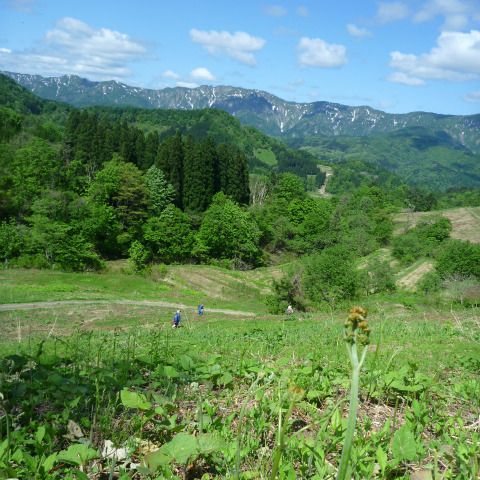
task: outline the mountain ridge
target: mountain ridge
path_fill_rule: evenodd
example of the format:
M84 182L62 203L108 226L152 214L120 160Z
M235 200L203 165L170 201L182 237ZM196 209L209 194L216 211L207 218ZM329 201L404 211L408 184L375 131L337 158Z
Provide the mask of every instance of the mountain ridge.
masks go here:
M114 80L101 82L91 81L75 75L66 75L58 77L47 77L9 72L2 72L23 86L43 98L62 101L78 107L98 106L131 106L143 108L156 108L188 110L210 108L224 110L238 118L241 122L255 127L267 134L288 140L314 136L333 136L344 135L360 137L418 126L445 132L457 141L475 153L480 153L480 114L464 116L426 112L413 112L402 114L391 114L366 106L351 106L324 101L301 103L284 100L268 92L260 90L229 86L169 87L157 90L131 86Z

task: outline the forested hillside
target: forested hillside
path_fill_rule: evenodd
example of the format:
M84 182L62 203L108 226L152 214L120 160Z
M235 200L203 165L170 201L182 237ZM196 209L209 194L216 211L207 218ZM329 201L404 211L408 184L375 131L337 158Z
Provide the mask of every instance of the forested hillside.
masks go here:
M293 150L251 128L244 127L226 113L212 110L190 112L150 111L130 109L93 109L80 111L63 104L41 100L5 77L0 77L1 109L0 183L2 187L0 206L2 255L5 265L49 267L77 270L102 268L103 259L136 256L139 263L155 259L168 262L223 258L251 265L263 263L259 241L260 231L250 212L239 207L250 202L248 162L258 182L271 189L281 180L281 172L294 171L304 178L293 181L296 189L304 190L307 177L313 187L324 178L309 154ZM239 223L233 244L221 240L217 246L212 246L208 220L231 222Z
M462 187L480 187L480 156L473 154L470 150L443 131L435 131L422 127L411 127L402 129L389 133L373 135L366 137L352 137L338 136L334 138L322 136L312 136L299 138L291 137L289 143L292 147L303 148L315 155L323 163L337 164L352 161L361 161L396 174L409 184L438 191Z
M307 152L316 156L322 165L353 160L366 162L400 176L410 185L441 191L453 188L468 188L480 186L480 116L439 115L425 112L415 112L398 115L388 114L366 106L354 107L326 102L298 103L285 101L266 92L225 86L211 87L204 86L193 89L179 87L156 90L137 88L113 81L107 82L94 82L74 76L45 78L40 76L8 73L9 76L44 98L63 100L77 106L123 106L121 111L96 107L101 114L138 123L143 130L156 129L162 135L188 131L194 137L203 137L207 131L217 142L234 141L246 154L251 168L264 171L265 164L278 167L278 171L293 171L302 176L318 173L313 165L315 161ZM241 127L240 123L256 127L268 135L273 135L299 150L286 150L282 143L267 137L250 127ZM216 108L234 115L220 114ZM128 105L146 109L128 109ZM166 108L171 110L152 110L152 108Z
M269 303L271 311L280 311L289 303L302 310L321 304L335 305L347 298L395 289L395 271L389 260L376 256L380 248L390 250L403 269L422 258L439 258L439 270L432 282L438 286L449 274L476 278L476 245L449 243L450 222L431 218L403 236L392 238L393 226L392 213L405 209L426 211L438 204L461 203L476 198L475 191L441 196L409 185L381 165L353 158L332 162L334 174L327 186L334 195L324 199L315 192L315 180L324 178L308 153L295 151L239 123L225 113L212 110L186 112L96 108L80 110L62 104L42 101L4 77L0 78L1 99L0 183L2 188L0 207L0 256L4 267L31 267L79 271L104 269L106 260L128 258L132 271L144 273L159 263L205 263L243 269L289 261L296 266L274 285ZM457 262L458 251L466 262Z
M320 136L341 136L364 137L415 127L420 127L436 132L441 130L476 154L480 153L480 115L443 115L420 111L401 114L391 114L366 106L350 106L324 101L301 103L284 100L264 91L228 86L202 86L195 88L176 87L157 90L134 87L115 81L94 82L74 75L66 75L59 77L52 77L4 72L19 83L43 98L59 100L81 107L98 105L109 106L127 106L189 110L196 109L217 108L234 115L244 124L253 126L267 134L282 138L304 138Z

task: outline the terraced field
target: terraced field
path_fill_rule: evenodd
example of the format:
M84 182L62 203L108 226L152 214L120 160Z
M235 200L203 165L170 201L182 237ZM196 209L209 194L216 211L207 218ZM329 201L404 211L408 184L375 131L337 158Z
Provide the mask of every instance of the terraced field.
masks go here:
M452 223L453 230L450 237L462 240L467 240L473 243L480 243L480 207L462 207L452 209L442 210L431 212L416 212L400 213L395 215L394 220L396 226L395 231L397 234L403 232L413 227L422 219L436 215L440 215L449 219Z

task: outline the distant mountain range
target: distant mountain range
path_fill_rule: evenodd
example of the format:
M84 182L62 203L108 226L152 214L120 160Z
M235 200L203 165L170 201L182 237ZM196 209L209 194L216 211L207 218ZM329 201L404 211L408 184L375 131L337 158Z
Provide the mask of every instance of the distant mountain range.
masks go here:
M134 87L115 81L94 82L74 75L66 75L59 77L46 77L8 72L3 72L21 85L43 98L62 101L78 107L93 106L129 106L145 108L180 109L187 110L213 108L224 110L238 118L241 122L255 127L269 135L281 137L288 142L307 145L312 144L307 138L339 136L364 137L396 131L406 128L422 127L435 136L444 131L454 142L467 148L473 153L480 153L480 114L467 116L437 114L422 112L415 112L404 114L391 114L365 106L349 106L323 101L308 103L299 103L286 101L264 91L225 86L203 86L195 88L176 87L157 90Z

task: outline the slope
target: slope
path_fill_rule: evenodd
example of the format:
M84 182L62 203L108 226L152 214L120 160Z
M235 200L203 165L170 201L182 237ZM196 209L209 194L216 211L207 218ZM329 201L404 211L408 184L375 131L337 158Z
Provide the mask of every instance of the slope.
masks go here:
M480 187L480 155L476 155L444 131L421 127L409 127L393 132L373 135L369 137L338 136L334 138L322 136L313 136L294 139L290 141L290 145L294 147L301 146L317 156L322 163L336 164L360 160L397 174L406 182L412 185L437 190L445 190L449 188L461 186L466 187Z
M121 120L141 128L144 132L155 131L160 133L161 138L172 135L177 131L200 140L210 135L217 143L233 144L242 150L248 158L251 171L269 172L273 167L279 171L292 171L301 176L318 174L318 183L322 184L323 176L318 170L314 156L305 151L297 150L289 147L279 140L271 138L252 127L242 125L237 119L224 111L212 109L194 110L150 110L135 108L96 107L92 109L107 120ZM69 114L74 108L66 104L42 99L22 87L10 78L0 74L0 107L4 108L0 113L1 124L11 121L16 129L23 128L27 134L43 137L50 135L60 140L62 131Z
M286 101L267 92L230 86L203 86L191 89L180 87L156 90L133 87L114 81L94 82L72 75L45 78L40 76L5 72L19 83L43 98L61 100L76 106L90 106L94 105L113 106L132 106L146 108L191 109L216 108L221 109L236 116L242 123L251 125L268 134L290 139L321 135L334 136L340 135L355 136L369 136L373 134L389 132L404 128L419 126L443 131L474 152L480 153L480 115L463 116L443 115L425 112L413 112L405 114L391 114L365 106L349 106L323 101L308 103L299 103Z

